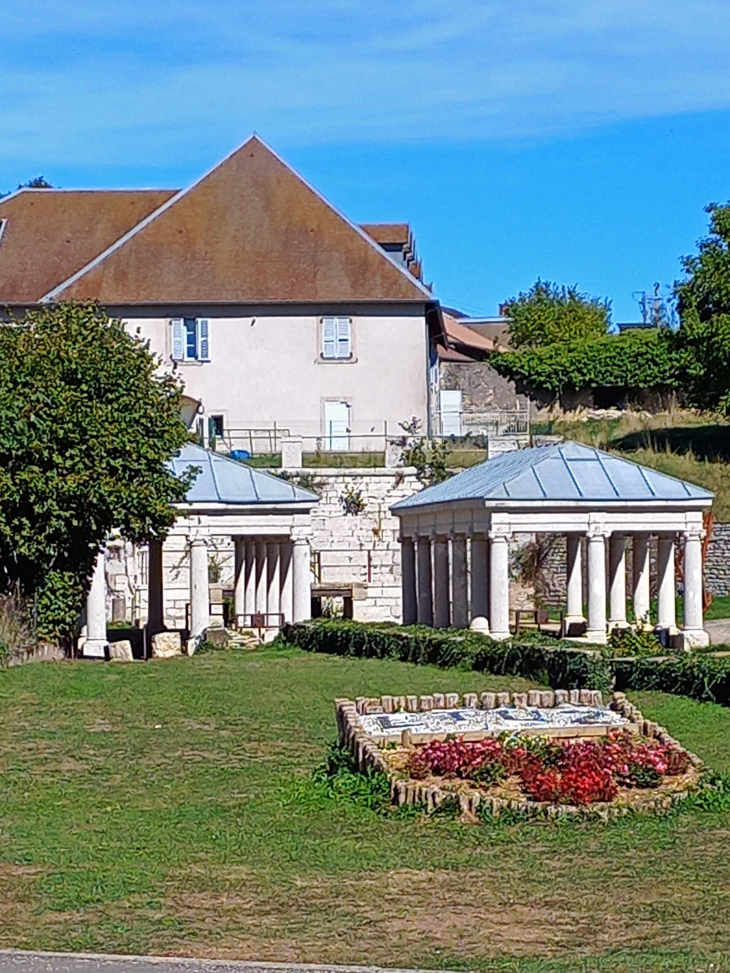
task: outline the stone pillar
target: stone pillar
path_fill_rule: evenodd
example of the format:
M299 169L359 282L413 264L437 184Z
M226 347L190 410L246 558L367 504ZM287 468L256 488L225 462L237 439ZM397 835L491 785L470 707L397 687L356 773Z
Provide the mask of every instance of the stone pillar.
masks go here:
M267 624L273 626L279 626L278 616L281 610L280 587L280 576L279 543L275 541L267 543L267 571L268 575L267 590Z
M267 546L265 541L257 538L255 545L255 604L252 610L260 614L266 613L267 607L267 582L268 578L267 559Z
M658 577L657 581L658 597L657 620L657 629L661 632L669 632L676 627L676 592L675 569L675 540L674 535L660 535L658 539L657 568Z
M245 541L245 579L244 612L246 617L243 624L249 626L251 625L250 615L256 610L256 545L253 539L247 537Z
M301 469L303 465L303 442L302 437L290 436L282 438L281 445L282 469Z
M105 552L102 546L97 556L86 601L86 614L87 634L83 646L83 656L93 658L105 658L108 644L106 630L106 579L104 559Z
M684 608L683 623L684 648L689 648L709 645L709 637L704 629L703 614L703 581L702 544L703 530L699 527L684 532Z
M311 563L310 544L308 538L295 538L293 544L292 566L293 580L293 622L300 622L311 618Z
M627 627L626 610L626 536L620 533L614 533L610 535L609 548L609 583L610 587L609 606L609 617L608 626L610 630Z
M633 540L633 603L634 623L637 628L650 627L651 596L650 591L650 557L649 534L635 534Z
M431 546L429 538L419 534L417 541L417 620L419 624L428 625L433 625L432 594L431 567Z
M449 561L448 540L445 536L439 535L434 537L432 541L433 563L433 584L434 588L433 609L433 623L435 627L446 628L450 626L450 582Z
M452 602L452 623L454 627L462 629L467 627L469 622L468 613L468 578L467 555L467 540L465 534L452 534L451 545Z
M416 623L417 619L416 576L415 555L413 538L403 536L400 538L402 597L402 620L404 625L411 625Z
M208 549L206 539L199 537L190 539L190 641L194 645L204 635L210 624L210 609L208 563Z
M498 532L492 531L489 535L490 539L489 560L489 621L491 637L496 640L503 640L510 637L509 622L509 535L505 532Z
M234 541L234 611L233 628L243 626L246 607L246 542L245 538L235 536Z
M163 543L159 540L151 540L148 545L148 598L147 631L148 636L164 631L164 596L163 563Z
M565 635L574 636L582 635L585 631L585 618L583 612L583 578L582 549L581 536L574 534L567 534L566 539L567 560L566 565L566 614L564 618Z
M603 644L607 642L606 620L606 555L605 534L599 531L588 533L587 543L588 591L588 613L586 637L588 641Z
M280 610L283 615L286 622L293 622L293 581L292 558L292 542L287 540L280 544Z
M471 574L470 578L471 620L470 627L485 634L489 634L488 569L488 541L484 535L472 535L471 544Z

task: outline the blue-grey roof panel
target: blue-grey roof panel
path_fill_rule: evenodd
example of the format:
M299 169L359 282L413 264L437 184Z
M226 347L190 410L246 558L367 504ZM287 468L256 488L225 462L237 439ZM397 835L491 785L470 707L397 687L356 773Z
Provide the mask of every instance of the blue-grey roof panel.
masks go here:
M459 474L444 482L428 488L394 505L394 511L438 503L475 499L492 500L539 501L543 500L589 502L675 500L703 500L710 504L715 494L702 488L589 446L573 442L557 444L508 452Z
M222 455L188 443L168 465L177 476L181 476L192 467L200 470L186 496L186 501L190 503L269 504L318 502L319 498L314 494L278 477L260 470L251 468Z

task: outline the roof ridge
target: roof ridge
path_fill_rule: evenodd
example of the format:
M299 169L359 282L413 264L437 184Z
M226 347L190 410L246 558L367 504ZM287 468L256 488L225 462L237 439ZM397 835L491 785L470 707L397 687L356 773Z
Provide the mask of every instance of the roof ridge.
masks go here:
M257 136L252 134L217 163L201 175L188 186L178 191L155 210L132 228L104 251L66 280L41 297L39 303L47 302L55 299L60 293L102 262L109 256L170 208L234 155Z
M116 241L69 277L53 288L40 298L39 303L46 303L54 300L89 272L98 266L186 196L251 142L255 142L260 145L337 217L354 232L384 261L406 279L411 286L425 298L431 301L435 300L434 295L404 267L391 258L359 225L351 220L310 183L261 138L254 132L219 161L196 179L188 186L178 191L150 214L136 224Z

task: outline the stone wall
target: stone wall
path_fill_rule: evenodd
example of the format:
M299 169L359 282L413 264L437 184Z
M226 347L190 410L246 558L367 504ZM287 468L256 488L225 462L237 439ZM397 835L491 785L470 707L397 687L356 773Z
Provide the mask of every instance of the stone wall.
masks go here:
M724 523L716 523L713 528L705 562L705 582L709 591L718 596L730 595L730 524Z
M318 579L323 584L352 584L356 586L353 614L357 621L401 621L401 587L399 521L388 511L391 505L417 491L421 486L412 470L378 469L337 469L307 470L315 475L316 491L322 498L312 517L313 534L312 547L321 574ZM365 509L355 514L345 513L343 498L348 493L361 496Z
M509 411L525 410L527 406L527 398L517 392L514 382L502 376L486 361L480 362L441 362L440 367L440 376L439 387L443 390L462 390L463 413L497 410Z

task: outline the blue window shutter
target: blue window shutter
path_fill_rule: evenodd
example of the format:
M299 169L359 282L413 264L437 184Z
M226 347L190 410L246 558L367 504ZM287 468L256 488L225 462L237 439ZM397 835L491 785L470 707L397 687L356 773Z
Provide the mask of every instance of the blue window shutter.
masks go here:
M339 317L336 319L337 325L337 358L349 358L351 355L351 322L349 317Z
M333 317L324 317L322 320L322 358L333 358L337 357L337 319Z
M177 318L171 320L171 355L173 360L177 361L181 361L185 358L184 351L185 353L184 330L183 319Z
M199 351L198 355L200 361L210 361L209 319L202 318L198 320L198 347Z

